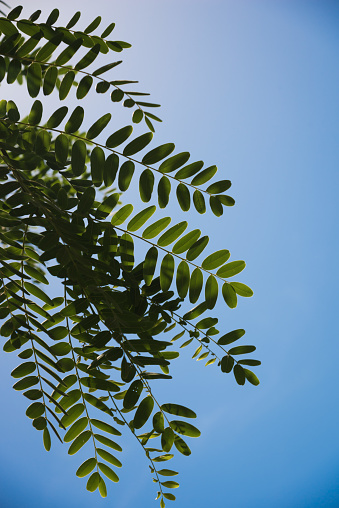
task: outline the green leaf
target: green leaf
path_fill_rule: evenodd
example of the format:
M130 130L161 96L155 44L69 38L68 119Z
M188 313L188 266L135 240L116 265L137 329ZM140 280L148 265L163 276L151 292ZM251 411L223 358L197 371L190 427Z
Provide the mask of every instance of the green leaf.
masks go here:
M218 296L218 285L217 281L213 275L210 275L207 280L206 282L205 289L205 300L209 309L213 309L216 303Z
M134 263L134 248L133 239L129 234L125 233L126 234L123 234L120 240L121 261L124 269L128 271L132 270Z
M166 427L161 436L161 446L163 450L163 451L168 452L171 450L175 437L173 430L169 427Z
M101 21L101 16L97 16L87 27L84 31L85 34L88 34L94 31L99 25Z
M158 255L158 251L155 247L151 247L147 253L143 264L143 275L146 285L150 285L152 281L154 274L156 266Z
M239 339L245 334L245 330L241 329L236 329L238 330L234 330L226 334L219 338L218 343L220 345L227 345L232 343Z
M206 329L211 327L218 323L218 319L216 318L207 317L198 322L195 326L199 329Z
M219 217L220 216L223 214L223 210L222 205L219 199L219 196L211 196L209 202L210 200L210 207L215 216Z
M98 207L97 211L98 215L100 212L100 218L106 217L106 216L110 214L113 209L117 204L119 200L120 195L118 193L114 193L105 198L99 207Z
M249 297L253 296L253 290L246 285L242 283L236 282L232 282L231 285L234 291L239 295L243 297Z
M189 291L189 298L191 303L195 303L198 299L200 295L202 289L203 283L203 276L201 271L199 268L195 268L192 273L191 275Z
M100 49L100 45L96 43L96 45L92 47L89 51L75 66L75 70L81 70L87 67L95 60L99 53Z
M215 165L207 168L200 173L194 177L191 183L195 186L201 185L205 183L211 179L215 174L217 172L217 168Z
M115 132L110 136L109 137L106 142L106 146L110 148L114 148L120 145L129 138L133 131L133 127L130 125L128 125L119 130Z
M160 411L159 410L153 417L153 427L156 432L161 433L164 431L164 416L162 412Z
M28 120L31 125L37 125L40 123L42 116L43 108L42 104L39 100L35 100L33 104L30 112Z
M76 475L79 477L84 477L88 475L94 468L95 467L97 462L95 458L90 458L88 459L82 463L76 472Z
M51 439L49 431L47 427L45 427L43 431L43 443L46 450L46 451L50 451L51 445Z
M164 481L166 482L161 482L161 485L167 488L177 488L179 487L179 483L178 483L174 481Z
M196 229L184 235L172 248L173 253L178 254L180 254L186 251L196 242L202 232L198 229Z
M161 219L160 219L151 225L146 228L142 234L143 239L151 239L155 237L169 225L171 221L171 217L165 217Z
M134 428L138 429L142 427L147 421L151 414L153 410L154 405L154 401L152 397L148 396L143 399L139 405L139 406L136 411L133 421Z
M219 181L212 184L206 189L206 193L207 192L211 194L218 194L223 192L227 190L231 187L231 182L228 180L221 180L223 181Z
M78 420L69 428L64 437L64 442L70 442L74 440L81 433L85 430L88 424L88 419L87 417L83 417Z
M142 110L138 109L136 109L133 114L132 119L133 123L140 123L142 121L144 114Z
M72 171L75 176L80 176L85 170L85 162L87 153L86 144L81 140L76 140L72 147ZM96 163L95 155L93 157ZM101 174L99 169L98 173Z
M165 476L175 476L179 474L178 472L172 470L166 469L162 469L157 471L158 473L159 474Z
M123 402L123 407L126 409L130 409L134 407L138 400L141 394L143 389L143 385L141 381L140 380L136 380L131 383L124 397Z
M48 17L46 21L46 25L54 25L57 20L59 16L59 10L56 8L52 10L52 11Z
M61 42L63 37L63 34L59 32L54 36L43 46L39 49L35 57L37 61L42 62L43 62L49 59Z
M116 466L117 467L122 467L122 465L120 461L110 453L103 449L99 448L97 448L97 452L99 456L108 462Z
M151 205L153 206L148 207L135 215L129 222L127 226L127 229L132 232L134 232L141 228L149 218L153 215L156 210L156 205Z
M35 385L35 384L39 383L39 378L36 376L28 376L16 382L13 386L14 389L17 390L24 390L30 387Z
M35 98L38 94L39 93L42 81L42 72L40 64L36 63L33 63L28 67L27 72L27 86L29 94L31 97ZM1 27L0 25L0 29L1 31Z
M256 347L255 346L243 345L241 346L237 346L232 348L227 352L231 355L247 354L255 351L256 349Z
M98 434L94 434L94 438L100 442L101 443L117 451L121 452L122 450L122 448L116 443L110 439L104 436L102 436Z
M133 205L131 204L127 204L122 207L114 214L112 218L111 223L113 226L118 226L124 223L129 216L130 216L133 211Z
M222 287L222 291L223 297L227 305L231 308L235 308L237 305L237 297L236 293L231 285L227 283L224 283Z
M190 273L188 265L185 261L181 261L178 266L177 270L176 279L176 284L179 297L183 299L186 297L189 288L190 278Z
M15 20L19 15L20 17L21 12L23 8L22 6L17 6L8 13L7 18L7 19L11 20ZM5 2L0 2L3 3Z
M112 102L119 102L123 99L124 95L124 94L123 90L119 89L117 89L112 92L111 97Z
M183 454L183 455L188 456L191 454L191 450L183 439L176 435L174 439L174 444L178 451Z
M123 155L127 156L131 156L145 148L151 141L153 137L153 133L152 132L148 132L136 138L128 144L125 147L123 151Z
M183 221L170 228L159 238L157 243L160 247L164 247L172 243L184 232L187 227L188 223L185 221Z
M74 71L68 71L65 75L61 83L59 90L59 98L60 100L64 100L67 96L72 86L74 81L75 75Z
M90 76L84 76L80 81L78 86L77 89L76 95L77 99L81 100L82 99L87 95L93 83L93 78Z
M187 162L190 156L191 155L187 152L182 152L167 159L160 165L159 170L164 173L169 172L173 172Z
M98 465L100 469L110 480L114 482L118 482L119 481L119 477L116 474L110 467L103 463L100 463L99 461Z
M170 414L171 414L188 418L196 418L196 413L190 409L184 406L176 404L170 403L166 403L168 404L163 404L161 407L162 411L164 411Z
M208 270L212 270L216 268L224 263L228 260L230 256L230 252L226 249L222 249L208 256L202 263L202 268ZM218 274L219 276L219 272L218 270Z
M80 127L83 121L84 115L84 110L81 106L77 106L72 113L68 121L65 126L65 132L68 133L73 133L79 130Z
M163 493L163 495L166 499L174 501L176 500L176 498L173 494L169 493Z
M198 213L203 214L206 212L206 208L205 201L203 194L198 190L195 190L193 194L193 202L195 207L198 212Z
M241 359L243 360L238 360L238 363L242 365L253 366L260 366L261 364L261 362L257 360L247 359Z
M8 66L7 73L7 84L11 84L15 82L21 70L21 65L20 61L14 59L12 60L11 60Z
M113 30L115 27L115 23L110 23L110 25L102 32L101 37L101 38L105 39Z
M29 418L34 419L40 417L45 411L45 407L43 403L39 402L34 402L27 408L26 413L26 414Z
M187 260L192 261L198 257L208 244L209 240L208 236L203 236L192 245L187 252L186 257Z
M44 291L35 285L29 282L25 282L24 285L26 289L29 293L43 301L45 303L50 304L48 305L53 305L53 303L51 299L44 292Z
M57 66L61 65L65 65L74 55L80 48L82 45L82 39L80 38L78 39L77 39L66 47L58 56L55 61L55 63Z
M206 302L202 302L182 316L184 320L191 320L195 319L205 312L207 309L207 307Z
M91 437L92 436L91 431L87 430L78 435L69 448L68 453L70 455L72 455L78 452L88 441Z
M106 113L106 114L99 118L88 130L86 135L87 139L93 139L99 135L102 131L108 124L111 118L111 114L110 113Z
M2 18L0 18L0 31L7 36L10 36L18 33L18 31L14 24L8 19Z
M234 367L233 371L236 382L240 385L244 385L246 380L245 371L239 364L236 364Z
M243 368L243 370L245 374L245 376L248 381L255 386L256 386L260 384L260 382L256 375L251 371L249 369Z
M93 425L100 430L109 433L113 435L121 436L121 432L116 429L110 425L105 422L95 419L91 419L91 424Z
M56 110L51 116L47 122L47 128L54 128L58 127L65 117L68 111L68 109L66 106L62 106L62 107Z
M17 367L11 372L11 376L15 378L21 378L27 376L35 371L37 365L33 362L24 362Z
M127 161L122 164L122 165L120 169L118 177L118 181L119 189L124 192L128 189L132 179L134 172L135 166L133 162L131 161Z
M176 190L177 199L180 206L183 211L188 211L190 208L190 193L187 187L183 183L179 183Z
M170 254L166 254L163 259L161 264L160 271L160 286L163 292L168 291L168 290L171 285L173 277L174 271L174 259L172 255Z
M186 166L181 169L176 173L175 178L180 180L188 178L192 176L198 172L203 166L204 165L203 161L197 161Z
M226 278L232 277L237 274L241 272L245 267L246 265L244 261L234 261L229 263L228 263L220 268L217 272L217 275L221 277Z
M97 187L101 186L103 179L103 172L105 161L105 155L103 149L97 146L92 150L90 159L91 163L91 175L93 183Z
M175 147L176 146L172 143L168 143L160 146L152 150L145 155L142 160L142 163L148 165L154 164L158 162L166 157L171 153L172 153Z
M81 213L87 213L91 208L93 204L95 197L95 193L96 195L95 189L92 187L88 187L84 192L79 201L78 207L78 211Z
M221 361L221 368L222 372L228 373L231 372L234 364L234 358L228 355L227 355L223 357Z
M24 271L31 277L40 282L48 285L49 283L45 276L36 268L30 265L24 265Z
M170 180L165 176L163 176L160 180L158 186L158 201L160 208L164 208L168 205L169 199L171 188Z
M142 173L139 180L139 189L141 200L144 202L149 202L151 198L153 190L154 184L154 176L151 170L147 168L142 172Z
M66 26L66 28L70 29L71 28L77 23L81 16L81 12L79 11L77 11L73 16Z
M55 157L57 161L64 165L65 165L66 162L68 157L69 149L69 140L67 136L63 134L59 134L55 140Z

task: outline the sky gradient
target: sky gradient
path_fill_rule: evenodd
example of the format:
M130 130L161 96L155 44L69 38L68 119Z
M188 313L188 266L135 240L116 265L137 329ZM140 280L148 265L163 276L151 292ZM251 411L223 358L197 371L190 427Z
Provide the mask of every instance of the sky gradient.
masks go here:
M207 367L190 359L194 349L185 348L173 368L173 382L158 382L156 390L163 402L179 402L197 411L201 439L190 441L192 456L173 458L173 468L180 472L176 506L247 508L334 508L339 506L338 370L338 322L336 315L338 296L338 247L337 224L339 95L338 41L339 4L335 1L267 0L200 1L186 0L126 0L119 2L75 0L71 3L61 0L57 4L66 23L77 9L83 11L82 29L99 13L107 24L116 21L116 38L131 42L134 47L123 52L124 65L113 75L118 79L138 79L138 89L150 92L153 101L163 104L159 114L164 122L157 126L154 146L174 141L177 151L189 151L194 159L218 165L220 178L232 180L231 194L236 200L236 207L226 209L222 218L192 213L183 217L173 199L173 216L210 235L211 251L228 248L233 260L244 259L248 266L237 279L254 288L254 298L240 300L237 308L231 311L220 301L214 311L224 332L238 328L246 328L245 344L255 344L262 366L255 369L262 384L241 386L214 366ZM18 363L14 354L0 357L0 377L2 389L0 503L4 508L81 507L148 508L158 504L152 501L156 493L143 454L128 436L124 440L120 484L109 486L107 500L85 491L85 482L74 476L82 455L68 456L66 448L55 441L49 454L43 449L41 436L25 416L26 400L11 388L10 372ZM28 110L32 101L24 89L13 92L1 84L1 98L17 100L21 112ZM45 17L56 6L53 2L24 1L26 15L41 7ZM106 111L95 98L88 103L88 125ZM110 104L117 130L129 118L118 106ZM129 194L139 207L136 189ZM52 112L54 94L48 101Z

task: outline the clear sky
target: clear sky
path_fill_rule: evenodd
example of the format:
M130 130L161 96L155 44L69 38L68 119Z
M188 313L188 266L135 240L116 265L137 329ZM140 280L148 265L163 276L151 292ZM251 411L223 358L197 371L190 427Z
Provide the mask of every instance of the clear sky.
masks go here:
M117 79L139 79L139 88L152 93L153 102L160 102L163 122L157 129L156 143L175 142L178 151L188 150L196 160L203 159L207 165L217 164L222 178L232 179L231 195L236 199L236 206L226 210L223 217L188 215L191 228L199 227L211 237L213 250L229 248L233 259L246 259L247 267L239 279L255 289L253 299L241 299L236 310L230 310L220 303L215 310L225 331L245 327L247 343L257 345L256 357L264 363L256 370L262 382L259 387L236 385L233 378L190 358L194 350L185 349L173 370L174 381L159 383L157 390L163 402L179 402L196 410L202 438L190 441L192 456L174 458L172 467L180 472L176 506L247 508L334 508L339 506L338 367L338 239L337 235L339 95L338 43L339 7L338 1L288 0L177 0L71 1L59 0L58 5L66 22L78 8L83 11L83 27L100 13L106 22L116 21L116 38L132 42L133 48L124 52L125 65L115 72ZM81 457L68 457L66 448L55 442L49 455L43 448L41 438L25 415L26 400L11 389L10 372L18 362L14 355L1 355L1 419L0 505L6 508L102 508L148 508L156 505L154 488L144 456L127 436L120 483L110 486L107 500L85 491L85 482L74 476ZM30 0L24 2L26 16L39 7L47 17L56 2ZM24 90L14 93L23 112L31 103ZM110 105L118 127L126 124L118 106ZM87 118L100 116L95 101ZM1 85L1 98L10 98L9 89ZM181 216L173 200L174 213Z

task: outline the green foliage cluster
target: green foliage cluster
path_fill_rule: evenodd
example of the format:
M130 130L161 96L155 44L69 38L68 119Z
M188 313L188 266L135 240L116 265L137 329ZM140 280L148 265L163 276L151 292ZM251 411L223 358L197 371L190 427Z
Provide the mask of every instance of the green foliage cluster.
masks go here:
M216 166L204 167L203 161L191 162L189 152L174 154L175 144L167 143L153 148L140 158L138 154L152 142L155 121L161 120L148 110L159 106L139 99L148 94L128 90L136 81L114 81L102 77L122 62L115 61L91 71L87 70L100 54L121 53L130 44L109 39L115 25L111 24L99 35L92 35L102 22L99 16L83 31L74 28L80 17L78 11L64 28L56 25L60 11L54 9L45 22L38 22L40 11L35 12L27 19L20 18L22 7L17 7L0 20L0 81L24 84L33 101L28 116L22 118L14 101L0 100L0 260L1 290L0 301L1 335L6 338L4 352L17 352L21 362L13 371L14 389L21 392L30 401L26 412L36 430L42 431L45 449L51 448L51 431L62 442L69 443L68 453L72 455L86 445L90 456L76 471L78 478L88 476L87 489L106 496L105 478L117 483L116 469L122 465L116 455L123 450L116 441L124 429L132 432L148 458L162 507L176 496L166 490L180 485L171 479L177 472L162 465L173 457L173 449L186 456L191 453L185 438L199 437L200 431L187 421L196 417L193 411L179 404L158 402L152 390L152 381L170 378L170 363L180 355L172 346L180 343L179 349L193 345L193 357L209 365L216 363L224 373L233 372L237 383L243 385L246 380L255 385L260 382L248 366L256 366L261 362L245 357L256 349L250 345L232 346L246 333L242 329L221 333L216 327L219 320L211 315L220 291L227 307L235 308L238 296L249 297L253 291L243 283L228 281L246 267L244 261L229 261L230 252L226 249L203 255L210 239L198 229L189 230L186 220L170 226L171 216L150 220L158 208L166 209L171 195L175 196L184 213L192 207L202 215L208 207L217 218L223 214L223 206L233 206L234 199L224 193L231 185L230 180L210 181L218 170ZM54 101L64 101L71 92L80 101L93 89L100 94L110 93L111 101L132 109L132 123L145 122L146 132L134 138L132 124L113 131L109 126L112 113L105 113L88 128L83 125L85 110L79 105L71 112L66 105L59 106L48 119L43 119L43 103L35 97L52 95ZM143 209L134 215L132 203L124 203L123 194L136 178ZM53 299L47 292L51 280L58 280L61 294ZM183 315L180 310L184 300L195 306ZM146 242L149 248L143 257L137 247ZM106 131L107 140L100 143L95 140ZM159 205L148 204L155 194Z

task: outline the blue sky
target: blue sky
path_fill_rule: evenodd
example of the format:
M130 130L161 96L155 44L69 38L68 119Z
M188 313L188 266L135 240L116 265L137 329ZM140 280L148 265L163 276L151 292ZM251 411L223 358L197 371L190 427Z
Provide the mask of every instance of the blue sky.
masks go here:
M337 228L339 73L337 62L339 6L336 1L264 0L202 1L182 0L105 2L73 1L71 10L64 0L57 5L68 20L76 9L83 10L84 24L99 14L118 25L116 38L132 42L133 48L124 52L124 66L116 74L117 79L139 79L139 88L152 93L153 102L160 102L163 123L158 127L155 142L175 142L177 151L189 151L195 159L218 165L220 177L232 180L231 194L236 200L236 206L225 211L223 217L189 215L183 218L173 200L173 215L210 234L212 251L228 247L234 259L246 259L247 267L238 279L250 285L256 293L252 299L241 299L235 311L218 304L216 312L225 331L246 328L246 343L257 345L256 357L264 363L257 371L261 385L239 387L231 376L222 375L217 367L206 367L190 358L194 350L185 349L173 369L174 381L155 388L164 402L179 402L198 412L197 426L203 431L201 439L191 440L192 456L173 459L173 468L180 472L176 506L248 508L333 508L339 506L339 455L337 387L338 327L335 310L338 299L338 249ZM143 455L126 435L120 484L110 486L107 500L86 492L84 482L74 476L81 458L67 456L67 450L55 442L49 455L43 450L41 438L25 416L26 401L11 388L10 372L18 362L14 355L1 356L2 416L0 420L2 456L0 469L2 505L7 508L71 506L77 508L112 506L122 508L156 506L154 487ZM23 112L31 101L23 90L11 93L1 85L2 98L15 97ZM119 129L127 119L116 105L112 111ZM32 0L24 3L27 15L42 4ZM94 100L87 118L95 120L99 115ZM47 0L41 5L46 16L55 4ZM132 190L129 198L137 201L137 192Z

